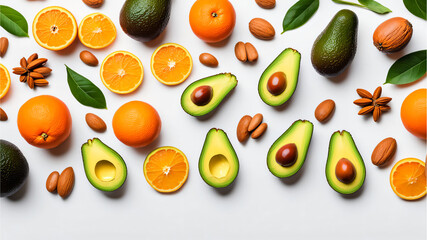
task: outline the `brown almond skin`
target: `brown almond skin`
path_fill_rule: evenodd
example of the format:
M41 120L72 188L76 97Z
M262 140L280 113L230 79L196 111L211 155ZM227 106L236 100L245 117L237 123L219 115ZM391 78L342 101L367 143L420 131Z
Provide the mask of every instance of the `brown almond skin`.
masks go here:
M58 182L60 175L57 171L53 171L48 177L46 181L46 187L47 191L52 193L56 190Z
M248 130L249 132L250 130L250 132L254 130L262 123L263 119L263 115L260 113L259 113L255 115L252 119L249 125Z
M256 3L262 8L266 9L270 9L274 8L276 4L276 0L255 0Z
M329 98L318 105L315 111L315 115L316 119L320 122L324 122L329 119L332 115L334 111L335 107L335 102Z
M217 67L219 63L215 56L211 55L213 54L205 53L201 53L199 57L199 61L204 65L210 67Z
M80 53L80 59L86 64L90 66L97 66L98 64L99 63L97 58L90 52L86 50L85 50Z
M97 132L103 132L105 131L107 127L105 123L100 117L96 115L91 113L87 113L85 117L86 122L90 128Z
M5 111L1 108L0 109L0 121L7 121L8 119L8 117Z
M98 8L101 7L104 2L104 0L82 0L84 3L90 7L94 8Z
M384 52L389 53L396 52L404 48L408 44L411 39L413 32L412 24L407 20L403 18L399 17L395 17L387 20L379 25L376 29L373 35L373 41L378 50Z
M247 60L250 62L252 62L257 61L258 57L258 53L257 50L251 43L247 42L248 43L245 43L246 52L247 56Z
M235 46L235 55L238 60L242 62L246 62L247 60L247 56L245 44L242 42L237 42Z
M260 137L264 134L267 129L268 126L267 123L263 123L260 125L252 132L251 137L254 139L256 139Z
M1 37L0 40L0 57L3 57L6 53L8 48L9 42L7 38L5 37Z
M384 165L390 161L390 160L394 155L396 151L397 147L397 143L395 139L390 137L383 140L377 145L373 151L371 156L371 160L374 165L379 166Z
M72 167L67 167L69 168L64 169L62 173L60 175L58 180L57 189L58 194L63 198L65 198L69 196L73 188L74 184L74 172Z
M237 137L239 142L243 142L247 140L249 138L250 134L250 133L248 130L249 124L253 118L248 115L246 115L242 117L238 124L236 132L237 133Z
M259 39L264 40L269 40L273 39L275 35L275 31L273 26L267 21L265 19L259 18L253 18L249 23L249 29L253 36Z

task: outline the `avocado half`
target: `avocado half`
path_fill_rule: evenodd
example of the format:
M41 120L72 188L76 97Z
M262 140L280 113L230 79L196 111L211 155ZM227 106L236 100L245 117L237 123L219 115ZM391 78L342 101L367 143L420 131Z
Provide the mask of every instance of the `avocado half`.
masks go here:
M342 132L338 131L333 133L330 140L328 157L326 165L326 177L329 184L333 189L339 193L344 194L351 194L357 191L363 186L366 174L365 165L363 160L360 154L350 133L344 130ZM353 165L355 169L356 174L354 179L351 183L347 184L342 182L337 179L335 172L336 166L338 161L343 158L348 159Z
M306 120L297 120L273 143L268 152L267 157L267 165L271 173L277 177L282 178L289 177L297 173L301 168L304 164L311 140L313 132L314 126L310 121ZM277 163L276 159L276 155L279 149L284 146L293 142L297 148L297 159L295 163L289 167L285 167Z
M17 146L5 140L0 140L0 176L1 180L0 197L6 197L10 196L14 194L21 189L25 182L28 176L29 170L29 166L27 161L25 157L22 153Z
M121 187L125 182L127 175L127 167L122 157L115 151L106 145L98 138L90 139L82 145L81 149L86 177L93 186L98 189L104 191L113 191Z
M181 105L184 111L193 116L199 117L207 114L214 110L231 91L236 87L238 82L235 75L228 73L222 73L216 75L210 76L196 81L189 85L184 91L181 97ZM191 95L196 88L201 86L210 86L213 92L212 97L208 104L203 106L199 106L193 103L191 99Z
M229 186L234 181L238 174L239 168L239 161L235 151L225 132L220 129L212 128L207 134L199 160L199 172L203 180L209 185L216 188L223 188Z
M279 106L283 104L291 98L297 86L300 67L301 56L299 52L291 48L287 48L278 55L273 61L265 70L261 76L259 82L258 87L258 91L259 95L263 101L267 104L271 106ZM274 95L268 91L267 84L270 76L277 72L283 72L286 77L286 87L284 91L279 95Z

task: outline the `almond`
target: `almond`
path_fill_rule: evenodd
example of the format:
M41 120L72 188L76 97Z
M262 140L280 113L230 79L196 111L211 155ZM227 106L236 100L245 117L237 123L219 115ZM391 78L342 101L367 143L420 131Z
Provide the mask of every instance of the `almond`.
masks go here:
M90 128L97 132L104 132L106 129L106 125L104 121L99 117L96 115L91 113L87 113L85 118L87 123Z
M0 109L0 121L7 121L8 119L8 117L5 111L1 108Z
M238 60L242 62L246 62L247 60L247 56L245 44L242 42L237 42L235 46L235 55Z
M367 98L372 99L373 97L373 95L368 91L364 89L358 89L356 90L359 96L363 98Z
M7 51L9 43L8 39L5 37L1 37L0 40L0 57L3 57Z
M102 6L102 5L104 1L105 0L82 0L84 3L90 7L94 8L98 8L98 7Z
M275 31L273 26L267 21L261 18L253 18L249 23L249 29L253 36L254 36L259 39L264 40L269 40L273 39L275 35Z
M397 144L395 139L390 137L381 141L375 148L372 153L371 158L373 164L377 166L383 165L389 161L394 155L396 151L397 147Z
M268 126L267 123L263 123L257 127L253 132L251 136L254 139L256 139L262 136L265 132Z
M258 53L256 49L251 43L248 42L246 43L245 44L247 58L249 62L253 62L257 60L258 58Z
M46 187L47 191L51 192L51 193L55 191L57 187L59 176L60 176L58 172L57 171L53 171L48 177L46 181Z
M98 59L90 52L85 50L80 53L80 59L86 64L90 66L97 66L98 64Z
M248 130L249 125L252 119L252 117L246 115L242 117L238 124L237 129L237 137L239 142L243 142L247 140L249 137L250 133Z
M65 198L69 196L73 188L74 184L74 172L72 167L68 167L61 173L58 180L57 189L58 194L63 198Z
M335 108L335 103L333 100L329 99L327 99L319 104L315 110L315 117L319 122L323 122L327 120L331 117L333 112Z
M266 9L270 9L274 8L276 4L276 0L255 0L256 3L262 8Z
M260 113L259 113L255 115L252 119L249 125L248 130L249 132L250 130L250 132L254 130L262 123L263 119L263 115Z
M218 65L219 64L217 59L212 54L206 53L201 53L199 57L199 61L204 65L210 67L217 67Z
M361 107L371 105L373 101L372 100L372 99L365 98L362 98L355 100L353 103L359 106L363 106Z

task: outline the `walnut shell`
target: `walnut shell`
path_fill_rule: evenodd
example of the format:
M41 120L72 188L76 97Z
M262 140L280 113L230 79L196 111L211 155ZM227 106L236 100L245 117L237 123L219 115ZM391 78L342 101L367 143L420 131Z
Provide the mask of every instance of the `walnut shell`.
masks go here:
M412 36L413 32L412 24L407 20L403 18L399 17L395 17L387 20L378 26L373 35L373 40L374 44L380 51L388 53L396 52L402 49L407 45L410 40Z

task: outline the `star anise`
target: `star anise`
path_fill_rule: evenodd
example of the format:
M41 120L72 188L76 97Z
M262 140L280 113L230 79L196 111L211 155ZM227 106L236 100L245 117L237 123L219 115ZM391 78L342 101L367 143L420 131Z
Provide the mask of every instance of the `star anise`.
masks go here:
M381 97L382 89L379 85L375 90L373 94L372 95L369 91L362 89L357 89L357 93L361 98L354 101L354 105L355 104L362 107L362 109L357 113L360 115L365 115L371 113L373 114L373 119L376 123L378 121L382 113L390 110L390 106L386 105L393 99L389 97Z
M51 72L53 70L45 66L48 59L44 58L38 58L38 54L34 52L27 60L24 56L20 61L20 67L13 68L13 73L21 76L19 79L21 82L27 82L28 86L32 89L36 86L45 86L50 83L45 79Z

